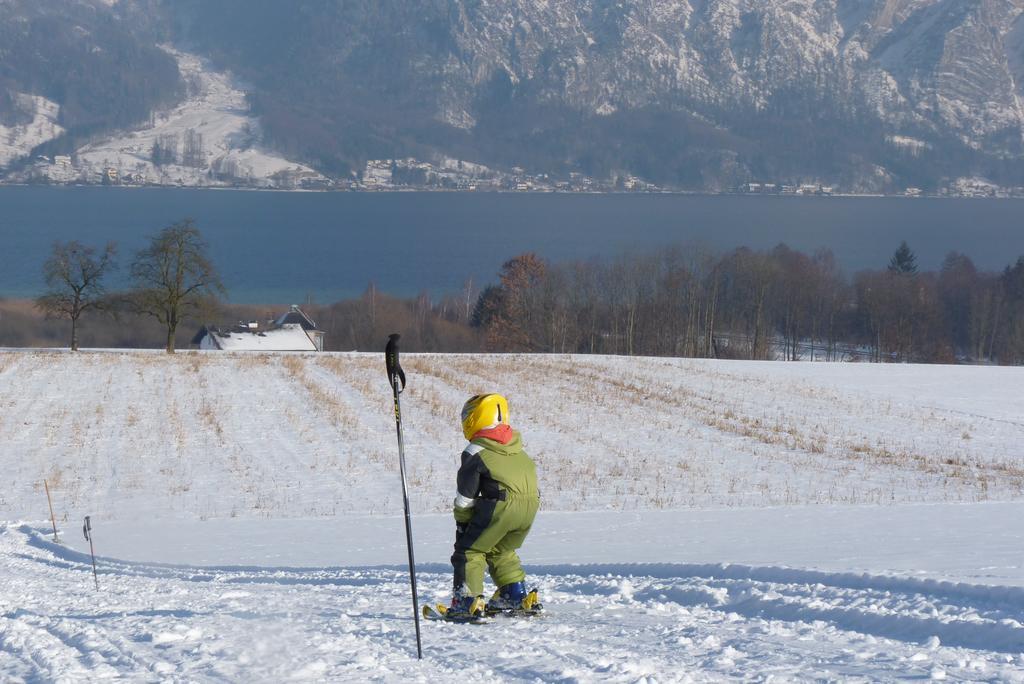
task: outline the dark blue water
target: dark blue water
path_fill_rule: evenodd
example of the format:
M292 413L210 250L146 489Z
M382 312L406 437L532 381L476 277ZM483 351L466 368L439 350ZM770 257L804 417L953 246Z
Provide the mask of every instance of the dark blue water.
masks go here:
M399 193L294 193L161 189L0 187L0 297L34 297L42 288L40 269L54 240L77 240L98 246L110 240L119 243L121 269L110 286L123 285L132 255L159 229L186 216L195 218L234 302L247 303L327 302L361 293L373 281L379 290L405 296L427 291L435 295L459 291L468 277L478 284L494 281L503 261L527 250L557 261L645 252L667 245L701 243L721 252L742 245L765 249L782 242L808 252L821 247L831 248L847 271L884 267L901 240L908 240L923 270L935 269L949 250L964 251L981 269L1000 270L1024 253L1024 201L951 199L745 197L730 196Z

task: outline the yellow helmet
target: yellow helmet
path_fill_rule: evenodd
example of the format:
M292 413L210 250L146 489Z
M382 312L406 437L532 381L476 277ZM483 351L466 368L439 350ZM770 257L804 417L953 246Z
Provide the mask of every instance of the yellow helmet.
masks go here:
M507 399L498 394L483 394L474 396L467 401L462 408L461 417L463 432L466 439L471 440L475 434L481 430L496 426L500 424L509 425L509 412Z

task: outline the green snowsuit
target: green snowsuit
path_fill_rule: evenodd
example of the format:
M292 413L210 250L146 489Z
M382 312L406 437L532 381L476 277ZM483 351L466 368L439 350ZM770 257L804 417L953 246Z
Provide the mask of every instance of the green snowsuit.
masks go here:
M454 569L454 591L474 596L483 595L483 577L485 566L498 587L524 580L525 575L516 551L526 538L539 507L539 497L535 464L523 449L520 434L513 431L513 439L507 444L485 438L473 439L462 454L462 464L458 473L458 493L454 507L457 530L454 553L451 559Z

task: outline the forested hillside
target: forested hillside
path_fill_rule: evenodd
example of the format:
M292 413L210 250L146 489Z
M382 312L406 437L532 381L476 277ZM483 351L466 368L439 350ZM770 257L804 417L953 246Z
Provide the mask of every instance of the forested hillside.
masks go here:
M148 118L153 110L171 104L183 94L183 88L174 59L156 46L152 36L142 31L138 22L126 22L114 15L104 3L70 2L59 0L10 0L0 3L0 125L27 123L35 113L30 102L18 95L29 94L46 98L59 106L58 124L65 132L57 138L45 142L34 151L38 154L71 153L96 133L140 123Z

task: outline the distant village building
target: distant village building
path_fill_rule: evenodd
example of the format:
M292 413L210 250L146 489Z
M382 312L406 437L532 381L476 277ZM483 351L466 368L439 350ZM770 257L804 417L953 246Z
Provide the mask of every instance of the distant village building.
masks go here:
M242 351L323 351L325 333L317 328L315 322L310 318L296 305L292 305L290 309L275 320L263 322L257 321L241 322L227 329L222 329L215 326L203 326L192 339L191 346L203 350Z
M389 186L393 183L392 164L392 160L368 160L364 169L363 176L363 183L368 186Z

